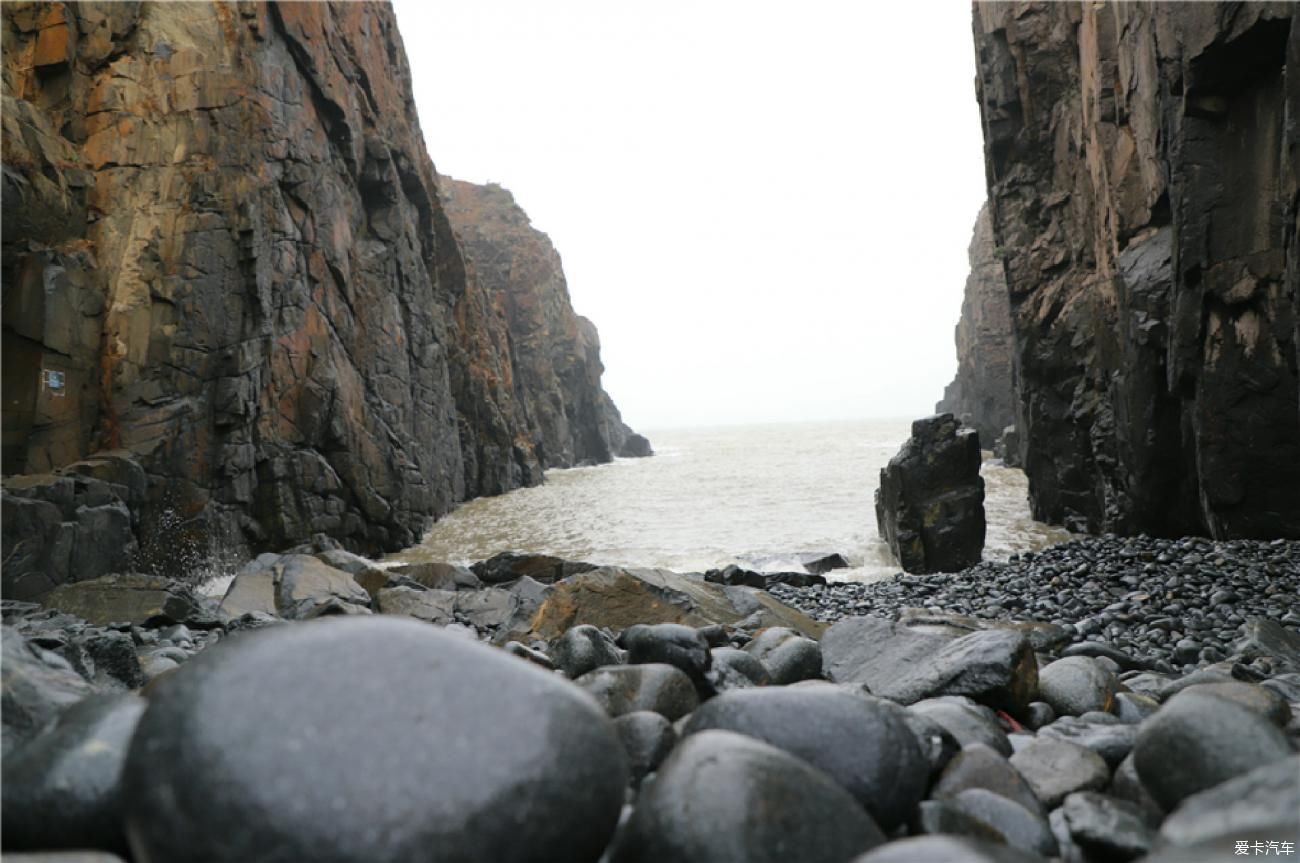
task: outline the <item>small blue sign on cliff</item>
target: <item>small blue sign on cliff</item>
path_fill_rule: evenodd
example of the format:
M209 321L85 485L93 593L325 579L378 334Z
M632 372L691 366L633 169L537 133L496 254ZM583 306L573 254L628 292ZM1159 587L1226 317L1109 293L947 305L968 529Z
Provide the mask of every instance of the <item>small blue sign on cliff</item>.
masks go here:
M43 369L42 372L44 388L54 397L62 397L66 395L65 388L65 372L51 369Z

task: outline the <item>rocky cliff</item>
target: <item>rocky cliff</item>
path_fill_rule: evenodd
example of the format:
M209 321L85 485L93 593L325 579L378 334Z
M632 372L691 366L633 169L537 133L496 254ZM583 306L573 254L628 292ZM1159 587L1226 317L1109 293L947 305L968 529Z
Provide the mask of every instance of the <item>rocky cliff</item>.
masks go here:
M993 234L1004 258L1013 322L1024 452L1036 516L1090 530L1255 537L1300 536L1300 395L1297 320L1300 267L1297 172L1300 167L1300 25L1294 3L979 3L975 5L974 30Z
M540 481L540 465L561 462L558 453L601 459L601 448L573 449L589 416L573 417L562 439L547 439L553 427L516 408L521 386L550 385L548 376L523 374L499 322L502 299L473 277L452 232L418 123L404 51L391 8L382 3L5 3L3 7L3 263L4 473L35 474L69 466L108 482L104 495L134 490L132 531L152 541L163 566L176 549L282 548L320 533L361 551L391 549L415 542L427 521L463 499ZM5 504L6 586L14 563L70 558L68 522L35 482ZM594 332L583 343L584 382L599 391ZM534 287L539 303L568 307L554 281ZM529 400L570 399L566 392L527 391Z
M966 426L976 429L982 449L991 449L1006 427L1015 423L1015 402L1012 358L1013 346L1008 295L999 251L995 245L988 209L986 204L979 212L968 250L970 272L966 281L960 319L955 334L958 362L958 373L945 390L943 398L936 406L936 413L952 413Z
M546 235L534 228L509 191L495 184L479 185L443 177L438 182L442 202L476 282L492 299L495 328L492 336L507 345L513 366L503 370L501 401L515 428L526 431L521 448L531 463L547 467L565 467L586 462L607 462L615 455L641 455L629 440L635 437L600 384L603 371L598 334L591 321L573 313L559 255Z

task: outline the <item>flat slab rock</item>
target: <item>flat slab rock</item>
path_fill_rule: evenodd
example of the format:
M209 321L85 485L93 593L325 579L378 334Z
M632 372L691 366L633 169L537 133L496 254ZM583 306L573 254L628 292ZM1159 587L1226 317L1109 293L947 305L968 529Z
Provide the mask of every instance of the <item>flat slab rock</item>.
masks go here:
M865 683L873 694L906 704L941 695L963 695L1012 712L1022 712L1033 698L1037 688L1037 664L1029 640L1023 632L1011 630L987 630L959 637L922 632L889 620L867 617L843 619L828 629L821 641L825 671L833 682Z
M821 636L825 625L782 603L763 591L745 587L726 587L705 582L702 578L663 570L604 567L566 578L547 588L544 600L534 616L527 633L515 634L520 641L555 640L573 626L587 624L619 631L637 624L676 623L699 627L720 623L738 625L748 621L755 628L782 626L814 639Z

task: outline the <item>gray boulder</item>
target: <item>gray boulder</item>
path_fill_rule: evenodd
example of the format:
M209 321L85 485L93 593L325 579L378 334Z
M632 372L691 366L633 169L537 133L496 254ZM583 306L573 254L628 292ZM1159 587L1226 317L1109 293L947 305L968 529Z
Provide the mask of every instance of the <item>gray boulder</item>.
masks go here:
M821 650L827 675L835 682L865 683L874 694L905 704L940 695L963 695L1015 714L1022 714L1038 692L1037 662L1026 634L1008 629L981 630L958 638L919 631L884 619L857 616L836 622L821 638Z
M1075 792L1100 790L1110 781L1110 770L1104 759L1087 748L1068 741L1050 738L1038 738L1011 756L1010 763L1026 780L1036 795L1048 809L1054 808Z
M578 678L574 682L597 701L612 718L636 711L652 711L660 714L670 721L675 721L693 711L698 706L699 700L695 687L685 673L673 666L660 663L650 664L610 666L599 668Z
M135 694L87 697L61 714L54 728L3 760L3 842L5 849L30 850L93 848L125 852L126 840L122 825L123 807L121 775L131 737L147 703Z
M720 863L727 860L748 863L785 863L796 858L802 863L840 863L885 841L882 832L848 792L824 773L780 749L752 738L714 729L693 735L678 745L639 800L610 857L611 863Z
M2 627L3 655L0 661L0 720L3 730L3 753L5 757L38 734L65 710L96 691L92 684L75 671L66 660L25 640L14 627L6 625Z
M1293 751L1285 734L1262 715L1233 701L1212 694L1185 692L1175 696L1141 726L1133 750L1136 769L1142 781L1162 808L1169 811L1185 799L1262 766L1286 759Z
M1072 656L1057 660L1040 669L1038 677L1040 698L1052 707L1059 716L1070 715L1076 716L1092 711L1110 711L1118 688L1118 678L1092 658L1084 656Z
M894 704L827 684L813 684L794 687L733 690L704 703L691 717L683 732L688 735L708 730L732 731L759 739L795 755L838 781L863 805L881 827L887 830L904 821L924 793L930 767L906 722L904 711Z
M441 859L464 861L597 861L615 828L628 775L623 750L613 725L592 701L558 677L499 651L422 623L377 616L327 619L268 628L225 641L179 669L154 692L130 747L124 778L127 829L135 857L150 860L263 861L312 860L426 863L434 848Z
M599 667L622 664L623 657L613 638L595 626L579 625L570 628L551 645L550 657L568 678L575 679Z

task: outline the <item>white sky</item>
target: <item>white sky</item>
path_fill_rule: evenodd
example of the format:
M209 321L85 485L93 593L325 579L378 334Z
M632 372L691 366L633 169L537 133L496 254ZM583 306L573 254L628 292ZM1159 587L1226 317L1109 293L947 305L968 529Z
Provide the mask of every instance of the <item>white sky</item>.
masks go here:
M928 414L956 369L953 327L959 315L971 227L985 194L969 3L959 0L921 4L811 0L801 3L658 0L647 2L499 0L399 0L396 4L428 150L441 174L506 186L562 255L574 308L595 321L601 334L607 388L634 429L863 417L912 417Z

